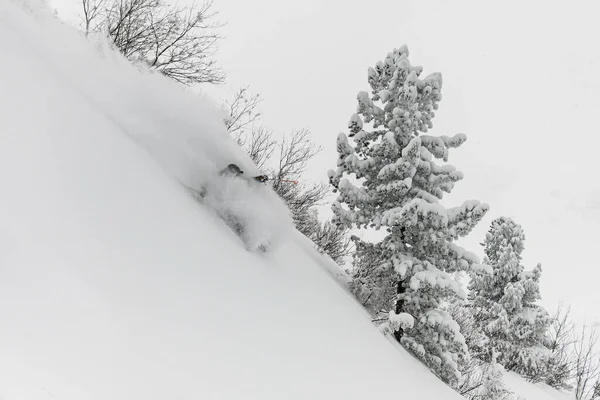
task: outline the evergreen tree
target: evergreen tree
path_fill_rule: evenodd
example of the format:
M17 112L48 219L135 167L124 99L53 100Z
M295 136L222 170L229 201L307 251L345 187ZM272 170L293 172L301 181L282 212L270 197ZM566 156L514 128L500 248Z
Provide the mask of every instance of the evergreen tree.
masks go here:
M539 282L542 273L540 263L531 271L524 271L521 261L524 248L525 235L521 227L509 218L502 217L493 221L484 243L486 256L484 262L493 268L493 275L476 275L470 283L470 294L475 320L488 339L488 354L481 354L484 358L491 359L491 352L498 352L498 362L508 370L513 370L533 379L541 378L548 363L547 333L551 318L545 309L534 303L540 299Z
M330 182L339 195L332 207L336 223L348 227L386 229L387 235L383 241L366 246L357 246L358 258L362 250L378 254L368 260L381 259L381 264L368 266L380 276L390 276L396 292L389 320L395 336L404 346L415 354L446 382L453 382L459 379L458 363L469 355L457 323L441 308L445 299L466 295L452 274L461 271L471 271L481 267L476 256L453 244L454 240L469 233L485 214L489 206L475 201L468 201L459 207L447 209L440 204L443 195L450 192L463 175L452 166L438 161L447 162L449 149L460 146L467 139L464 134L436 137L424 134L433 126L432 122L441 97L442 78L438 72L421 79L422 67L412 66L408 59L408 49L403 45L367 71L372 93L360 92L357 97L358 106L349 123L349 138L342 132L337 139L338 159L336 171L329 171Z

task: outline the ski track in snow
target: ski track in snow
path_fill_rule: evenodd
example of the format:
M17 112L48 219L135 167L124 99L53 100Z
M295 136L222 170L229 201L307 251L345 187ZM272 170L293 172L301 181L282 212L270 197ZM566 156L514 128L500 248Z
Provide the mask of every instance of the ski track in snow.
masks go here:
M248 252L228 227L211 211L194 200L176 180L191 186L213 184L221 194L233 189L214 178L219 167L235 159L248 174L255 171L246 155L226 136L216 106L161 77L140 72L112 52L93 48L83 37L44 11L27 12L14 1L0 2L0 43L10 62L0 63L3 82L0 94L0 180L3 185L0 207L0 394L1 400L40 399L80 400L91 399L364 399L384 394L407 399L461 399L400 348L397 352L370 322L366 312L321 268L327 261L294 232L290 232L284 206L266 189L255 194L243 188L235 194L248 196L242 216L277 222L248 226L258 235L272 235L282 239L271 253L261 256Z

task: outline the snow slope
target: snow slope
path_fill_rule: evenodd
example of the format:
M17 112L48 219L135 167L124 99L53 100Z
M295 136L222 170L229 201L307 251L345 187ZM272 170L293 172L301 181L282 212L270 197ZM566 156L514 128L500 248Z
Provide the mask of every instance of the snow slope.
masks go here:
M518 398L525 400L575 400L574 394L556 390L544 384L535 384L528 382L519 375L513 372L504 372L504 380L508 389L515 393Z
M509 372L503 370L503 377L506 387L512 394L511 400L575 400L575 396L573 392L559 391L543 383L531 383L517 373ZM329 271L336 281L343 287L347 287L351 280L350 276L336 263L329 259L319 262L325 269Z
M249 161L225 135L215 106L160 77L141 73L102 46L95 49L81 35L60 23L34 3L29 12L10 0L0 2L0 40L4 56L0 68L0 183L0 399L29 399L337 399L362 399L386 394L405 399L460 399L405 352L397 353L371 323L365 313L319 264L324 260L290 229L280 204L265 190L255 193L249 188L216 188L245 215L250 211L265 217L267 227L251 226L256 235L282 239L272 253L262 256L249 251L216 214L219 210L197 204L178 183L215 185L214 173L233 159L251 173ZM264 205L266 211L247 206ZM247 196L242 203L235 196Z

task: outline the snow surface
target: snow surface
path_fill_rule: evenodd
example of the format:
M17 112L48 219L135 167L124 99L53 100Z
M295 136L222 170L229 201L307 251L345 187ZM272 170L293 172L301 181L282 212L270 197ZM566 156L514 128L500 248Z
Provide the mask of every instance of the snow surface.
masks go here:
M504 372L504 381L508 389L515 393L517 399L532 400L575 400L575 394L556 390L544 384L533 384L525 380L519 375L513 372Z
M3 188L0 200L0 396L3 400L30 399L84 400L89 399L363 399L383 395L412 399L461 399L425 368L379 333L360 306L332 278L323 263L329 263L288 225L280 203L266 190L221 191L222 196L249 196L236 205L266 217L268 229L253 226L259 236L281 240L266 256L250 252L218 216L218 205L199 205L177 181L190 185L217 185L216 170L233 161L249 173L254 170L249 160L225 134L218 111L206 100L161 77L141 72L98 43L94 49L84 37L34 6L28 12L10 0L0 2L0 41L5 59L0 65L2 83L0 93L0 179ZM268 210L252 209L262 203Z
M259 172L225 133L217 107L159 76L142 73L98 42L95 49L75 31L59 23L35 1L23 3L0 2L0 39L7 62L0 63L0 178L3 184L0 202L0 400L171 399L364 399L386 394L405 399L461 399L395 343L389 343L370 322L367 314L332 278L347 286L348 275L334 262L316 252L308 239L292 231L284 207L267 192L238 182L216 180L217 170L233 160L249 174ZM217 215L232 210L248 222L255 239L279 240L272 253L262 256L249 251ZM526 382L510 372L505 377L510 388L527 400L571 400L573 396ZM194 201L177 181L193 187L207 187L214 191L203 206Z

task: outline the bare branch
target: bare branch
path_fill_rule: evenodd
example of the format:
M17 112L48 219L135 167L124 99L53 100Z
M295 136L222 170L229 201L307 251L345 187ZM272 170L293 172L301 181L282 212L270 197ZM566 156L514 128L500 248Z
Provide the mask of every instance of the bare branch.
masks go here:
M388 317L383 317L385 318L380 318L372 319L371 322L377 322L388 321Z
M249 142L246 147L247 152L257 167L261 170L265 169L275 150L277 144L272 135L272 131L263 127L258 127L260 128L253 129L250 135Z
M102 19L102 14L105 6L106 0L81 0L82 4L83 14L84 31L87 37L91 33L96 31L99 25L101 25L102 21L98 21L99 18Z
M366 298L362 304L363 307L366 306L366 305L370 299L372 297L373 293L370 293L367 298ZM376 320L371 320L373 321L377 321L387 319L387 318L383 317L385 318L381 318Z
M571 381L575 373L575 363L573 351L573 347L576 341L573 322L570 319L571 307L565 307L561 302L552 318L552 323L549 328L548 335L548 347L551 352L546 379L547 384L557 389L564 389L568 390L572 389Z
M260 118L261 114L255 110L262 100L259 94L249 94L248 87L244 87L235 92L233 100L230 102L226 102L226 108L227 116L225 120L225 124L228 131L233 135L238 138L244 133L248 126L250 126Z
M262 100L258 94L250 94L247 86L235 92L233 100L225 103L226 117L224 123L229 132L246 151L259 169L265 170L275 154L275 149L279 149L275 169L270 171L273 176L272 188L286 204L290 210L297 230L312 240L320 251L327 254L335 261L342 264L353 248L346 231L329 222L323 223L319 220L314 207L322 202L329 190L327 184L293 184L288 181L297 181L304 171L309 160L321 150L310 139L310 132L306 129L293 132L290 137L285 137L279 142L273 139L273 132L267 128L253 126L260 115L255 109ZM249 125L254 127L248 134L247 130Z
M596 389L595 385L598 381L600 377L600 362L594 351L599 339L598 333L595 327L589 328L585 324L582 328L581 333L574 347L575 357L575 380L576 386L575 391L576 399L583 400L591 399Z
M321 151L321 148L315 145L310 139L310 131L307 129L302 129L294 132L290 138L284 138L279 145L280 149L278 167L276 173L277 179L284 179L295 176L299 176L305 171L308 161Z
M221 83L224 79L224 74L212 57L216 48L216 44L220 37L215 31L223 25L210 22L218 13L211 11L212 0L210 0L198 7L194 5L182 8L166 4L159 0L114 0L109 4L109 0L82 0L86 35L93 31L104 30L119 51L132 61L141 62L167 76L183 84L208 83Z

